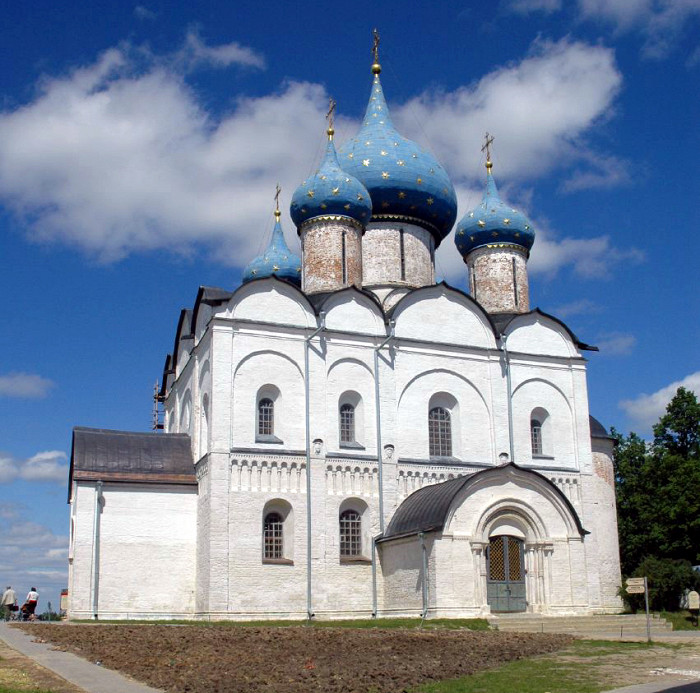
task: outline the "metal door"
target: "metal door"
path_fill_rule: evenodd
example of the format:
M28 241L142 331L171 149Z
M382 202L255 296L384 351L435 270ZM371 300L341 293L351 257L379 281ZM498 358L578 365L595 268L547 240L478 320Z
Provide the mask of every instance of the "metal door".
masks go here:
M522 612L526 610L526 595L524 561L524 545L522 540L511 536L499 536L491 539L487 551L487 600L492 612Z

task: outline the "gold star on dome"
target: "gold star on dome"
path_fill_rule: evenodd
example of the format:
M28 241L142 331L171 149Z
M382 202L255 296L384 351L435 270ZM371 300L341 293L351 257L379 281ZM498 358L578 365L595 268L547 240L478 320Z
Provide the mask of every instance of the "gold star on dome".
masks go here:
M378 105L377 108L378 111L381 111L382 110L382 106L380 105Z
M307 212L306 208L304 208L302 207L301 211L302 213L306 213Z
M351 159L355 158L354 157L354 152L353 154L352 152L348 154L348 158Z
M395 141L393 144L395 146L399 146L399 143Z
M283 260L286 261L288 260L288 256L284 255L286 256L283 256Z
M321 203L320 207L322 208L320 209L326 209L327 207L328 206L324 203Z
M272 266L273 271L279 271L280 267L279 266L275 264L274 266L273 264L273 268Z
M372 97L371 100L371 101L375 101L377 100L376 97Z
M381 120L380 119L379 124L383 124L382 125L385 123L383 122L385 121Z
M389 207L389 203L387 201L383 201L381 204L382 208L387 208Z
M520 233L519 232L515 232L514 236L517 238L521 237L520 236Z
M313 198L314 196L314 190L308 190L307 193L306 193L309 198Z
M387 152L383 150L379 152L381 156L386 156L387 154Z
M404 160L397 160L397 165L402 166L406 165L405 164Z
M383 170L381 174L383 179L387 179L391 176L389 176L389 172Z
M322 180L326 180L326 176L325 175L321 175L320 178Z
M376 118L377 116L378 118L378 114L376 112L371 115Z
M422 177L421 179L420 177L416 179L416 183L419 185L421 185L423 182Z
M469 215L470 218L473 218L474 216L474 212L470 212Z
M365 146L369 146L371 145L371 141L365 141Z
M301 267L297 267L296 269L297 273L301 273Z
M364 199L363 195L359 193L357 195L357 200L359 201L363 201Z
M442 191L443 194L448 194L448 190L445 188L443 188Z
M485 221L481 220L478 220L478 224L481 228L485 227Z
M433 168L430 168L429 171L430 174L434 174L435 172Z
M375 93L381 93L381 91L378 87L376 90L375 88Z
M264 257L264 262L267 262L265 263L269 262L269 260L267 256Z
M417 155L418 154L413 153L412 156L412 158L418 158Z
M511 222L512 221L508 218L504 218L503 221L504 224L509 225Z
M529 225L525 225L525 230L529 230L530 228L530 226Z
M406 197L406 193L403 191L399 191L398 194L399 199L403 199Z
M476 238L472 235L471 237L470 235L470 240L473 242L475 239Z
M462 236L464 235L464 231L462 230L458 231L457 234L458 236Z
M493 231L491 235L495 238L495 237L499 237L497 236L499 235L497 231Z
M432 205L434 203L434 199L432 197L428 197L426 201L428 205Z
M362 163L363 163L363 166L368 167L370 164L370 159L364 159Z
M256 269L252 269L254 270L251 270L251 274L254 275L258 274Z
M350 179L346 177L345 180L346 183L349 183L350 181Z
M348 203L349 204L345 204L344 207L345 210L350 210L350 204Z
M332 194L334 195L338 195L339 193L339 187L337 187L332 189Z

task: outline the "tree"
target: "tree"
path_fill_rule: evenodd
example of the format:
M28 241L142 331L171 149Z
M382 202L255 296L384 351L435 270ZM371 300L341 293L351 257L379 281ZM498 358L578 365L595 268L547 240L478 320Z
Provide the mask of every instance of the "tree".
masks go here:
M647 556L689 561L693 564L700 564L700 406L693 392L679 388L654 430L655 437L652 445L648 445L632 432L627 438L614 432L617 442L614 459L623 575L630 575Z

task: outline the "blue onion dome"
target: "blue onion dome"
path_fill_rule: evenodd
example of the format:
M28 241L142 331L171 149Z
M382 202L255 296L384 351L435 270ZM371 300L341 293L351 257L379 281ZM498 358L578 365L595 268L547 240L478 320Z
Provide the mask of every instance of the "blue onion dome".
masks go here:
M333 140L334 131L331 124L328 129L328 142L324 158L317 172L301 184L294 193L290 208L291 217L299 230L307 221L321 217L344 217L352 220L363 229L370 220L372 208L369 194L365 187L352 175L342 170L339 164Z
M491 170L492 166L491 160L486 160L487 178L486 188L481 203L473 210L466 213L456 226L455 243L463 257L476 248L484 246L517 246L523 248L528 255L534 242L535 232L529 220L520 212L501 201Z
M278 207L275 211L275 224L270 242L264 253L250 262L244 270L241 282L245 283L254 279L263 278L272 276L289 281L300 287L301 281L301 260L298 256L291 252L285 241L280 222L280 211Z
M456 219L457 203L454 188L445 170L429 152L399 134L391 121L379 76L381 69L376 59L372 69L374 76L370 98L362 125L357 135L340 147L339 158L343 169L360 180L368 190L372 201L372 221L401 220L419 225L432 233L435 238L436 247L448 235Z

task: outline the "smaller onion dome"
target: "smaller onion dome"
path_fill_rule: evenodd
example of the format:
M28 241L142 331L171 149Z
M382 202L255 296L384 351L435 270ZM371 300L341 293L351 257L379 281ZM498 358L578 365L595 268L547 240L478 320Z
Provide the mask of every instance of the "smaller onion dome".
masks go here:
M293 195L290 210L291 217L298 228L311 219L327 216L338 216L350 218L364 227L370 220L372 207L369 193L359 180L341 169L338 160L333 140L332 119L327 130L328 142L324 158L317 172L299 186ZM331 112L334 106L332 102Z
M489 245L500 246L518 246L523 248L528 255L534 242L535 232L529 220L520 212L506 204L500 199L495 181L491 172L492 166L491 160L487 160L487 184L481 203L473 210L466 213L456 226L455 243L463 257L476 248Z
M300 287L301 281L301 260L298 256L291 252L285 241L280 221L281 214L278 206L274 212L276 220L270 243L264 253L250 262L244 270L241 282L245 283L254 279L263 278L272 276L289 281Z

